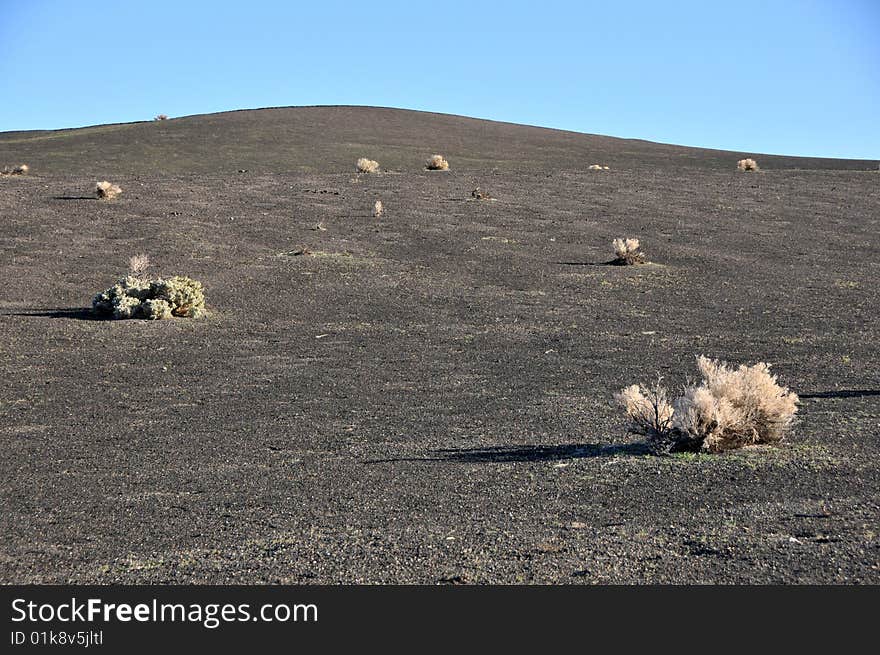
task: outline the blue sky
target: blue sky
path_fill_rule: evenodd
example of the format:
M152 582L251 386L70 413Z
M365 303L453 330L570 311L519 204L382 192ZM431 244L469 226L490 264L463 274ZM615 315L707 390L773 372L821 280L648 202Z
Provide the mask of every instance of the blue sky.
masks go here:
M268 106L346 104L410 108L672 143L765 153L880 159L880 0L657 1L507 2L411 1L184 1L0 0L0 130L45 129L150 119L159 112L174 116Z

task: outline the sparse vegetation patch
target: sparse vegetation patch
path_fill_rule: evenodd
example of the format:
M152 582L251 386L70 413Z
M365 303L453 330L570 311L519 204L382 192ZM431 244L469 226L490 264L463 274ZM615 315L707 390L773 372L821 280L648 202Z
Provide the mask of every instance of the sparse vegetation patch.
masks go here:
M367 174L377 173L379 169L379 164L377 161L366 158L359 158L356 164L357 171L360 173Z
M750 158L745 158L737 162L737 166L738 170L745 172L755 172L759 170L758 164L754 159Z
M612 243L615 257L612 263L619 265L630 265L643 264L647 261L645 256L641 249L639 240L634 238L615 238Z
M671 401L668 392L659 382L652 387L632 385L615 394L615 399L626 411L632 432L646 436L650 447L659 454L679 452L720 452L750 445L779 443L790 428L797 410L798 396L787 388L779 385L768 364L760 362L752 366L742 365L734 370L721 362L701 356L696 361L703 380L699 384L685 387L681 396Z
M122 189L117 185L104 180L97 183L95 191L98 198L103 199L113 199L122 193Z
M20 164L11 168L9 167L5 167L0 171L0 175L11 176L26 175L30 171L28 164Z
M130 274L120 280L110 288L95 295L92 303L94 311L100 315L120 319L137 318L155 320L168 319L174 317L197 318L205 312L205 301L202 284L188 277L177 276L167 279L161 278L150 280L138 275Z
M426 169L431 170L449 170L449 164L447 160L441 155L435 153L426 163Z

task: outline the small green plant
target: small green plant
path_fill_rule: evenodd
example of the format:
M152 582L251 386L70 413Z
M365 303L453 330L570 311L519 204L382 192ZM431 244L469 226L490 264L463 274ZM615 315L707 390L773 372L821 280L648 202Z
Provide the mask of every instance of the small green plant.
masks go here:
M161 320L176 317L196 318L205 313L205 301L202 284L188 277L176 276L166 279L161 278L149 280L142 276L149 264L148 258L143 254L130 259L130 273L108 289L95 295L92 303L95 313L117 319L140 318L154 320Z

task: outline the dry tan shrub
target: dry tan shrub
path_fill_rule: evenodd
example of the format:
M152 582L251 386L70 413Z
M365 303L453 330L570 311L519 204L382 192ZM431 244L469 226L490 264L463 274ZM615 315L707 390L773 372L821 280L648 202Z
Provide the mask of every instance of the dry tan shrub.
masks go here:
M373 217L381 217L384 212L384 208L383 204L380 199L375 201L373 212Z
M759 170L758 164L754 159L750 158L746 158L738 161L737 166L738 170L745 172L754 172Z
M10 169L7 165L0 171L0 175L26 175L30 171L28 164L21 164Z
M154 121L163 121L168 119L168 116L164 114L158 114L158 115L154 117Z
M101 181L96 184L96 194L98 198L107 199L112 199L118 196L123 191L120 187L107 181Z
M487 200L492 198L489 193L483 191L478 187L471 192L472 198L480 200Z
M622 265L629 265L642 264L646 262L646 258L640 247L639 239L629 238L624 239L620 238L615 238L612 243L615 256L614 263Z
M447 160L441 155L435 153L426 163L426 169L431 170L449 170L449 164Z
M369 174L378 172L379 168L379 162L365 158L359 158L356 164L357 171L360 173Z
M632 385L623 389L614 395L615 400L624 408L632 423L632 431L649 437L664 433L670 429L674 410L668 399L667 390L661 386L659 380L654 387L644 387L640 385Z
M129 274L135 277L141 277L151 265L149 258L145 253L132 256L129 260Z
M588 167L588 170L602 170L603 167L601 165L597 164L593 164Z
M629 417L631 431L647 436L649 444L658 452L698 451L720 452L748 445L778 443L790 429L797 411L798 396L787 388L778 385L776 376L770 373L769 365L763 362L750 366L742 365L734 370L721 362L700 356L696 362L703 378L699 384L685 388L682 395L670 404L667 391L658 384L651 390L634 384L614 395Z

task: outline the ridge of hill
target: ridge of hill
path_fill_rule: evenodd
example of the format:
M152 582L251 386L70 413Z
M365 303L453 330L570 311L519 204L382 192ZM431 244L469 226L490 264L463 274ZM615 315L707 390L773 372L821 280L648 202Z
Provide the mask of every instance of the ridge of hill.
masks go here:
M102 125L72 129L0 133L0 163L27 162L35 172L105 175L134 174L208 174L234 172L240 169L261 173L290 171L324 173L350 169L358 157L377 159L386 171L418 169L431 154L441 152L460 170L581 170L594 163L629 169L686 168L729 171L741 157L755 156L763 168L794 169L877 170L876 161L795 157L704 149L581 133L412 110L348 106L320 106L256 109L188 116L166 120Z

